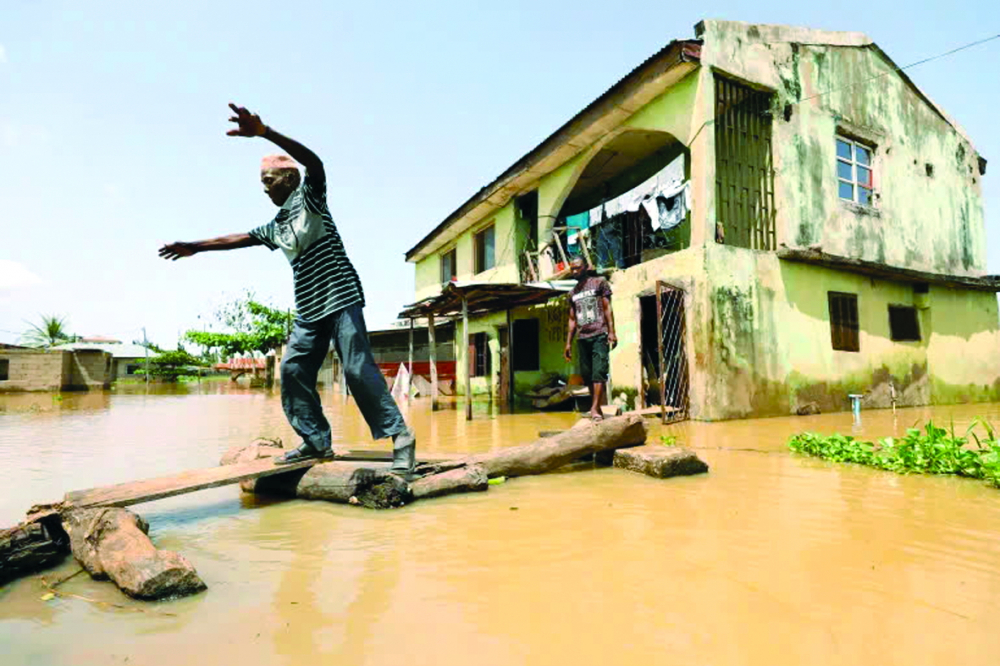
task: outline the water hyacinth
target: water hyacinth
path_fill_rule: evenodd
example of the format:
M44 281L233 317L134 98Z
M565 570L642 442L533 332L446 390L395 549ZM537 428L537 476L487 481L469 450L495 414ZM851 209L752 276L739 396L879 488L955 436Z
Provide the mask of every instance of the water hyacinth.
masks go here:
M995 486L1000 488L1000 444L991 425L977 419L973 421L963 435L956 435L953 425L950 431L928 422L923 429L910 428L902 438L884 438L875 443L840 434L826 436L813 433L799 433L790 439L789 448L793 451L835 462L855 463L898 473L949 474L985 480ZM983 428L983 437L976 433L977 428Z

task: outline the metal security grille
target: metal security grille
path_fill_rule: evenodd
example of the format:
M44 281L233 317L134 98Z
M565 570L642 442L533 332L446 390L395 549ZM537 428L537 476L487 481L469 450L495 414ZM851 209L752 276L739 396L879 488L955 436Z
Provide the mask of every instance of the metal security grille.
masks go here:
M685 420L689 417L689 383L685 336L685 291L664 282L658 281L656 287L658 354L658 368L661 404L661 418L664 424Z
M716 177L717 183L717 219L722 233L717 232L717 241L740 247L763 250L774 250L776 246L774 189L774 174L771 150L772 137L771 94L756 90L715 75L716 102L715 125Z

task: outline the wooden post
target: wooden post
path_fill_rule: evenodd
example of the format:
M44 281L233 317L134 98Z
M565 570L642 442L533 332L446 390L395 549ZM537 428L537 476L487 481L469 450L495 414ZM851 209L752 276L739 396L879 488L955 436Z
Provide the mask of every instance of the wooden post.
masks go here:
M412 385L413 371L414 347L414 320L411 316L409 320L409 341L408 364L408 370L411 385Z
M438 376L436 364L436 351L435 330L434 313L428 314L428 332L429 358L432 399L432 411L438 410Z
M657 344L659 364L658 373L658 383L660 388L661 406L661 423L666 424L665 386L664 383L665 370L664 365L663 342L663 328L662 297L662 283L657 280L656 287L657 332L658 338Z
M514 355L514 331L512 311L509 307L506 311L506 315L508 335L508 356L507 360L508 372L508 394L506 397L508 412L513 414L514 408L515 384Z
M466 420L472 420L471 370L472 361L469 357L470 353L470 342L468 312L467 297L463 292L462 297L462 308L463 328L464 346L466 357L465 380L466 414Z

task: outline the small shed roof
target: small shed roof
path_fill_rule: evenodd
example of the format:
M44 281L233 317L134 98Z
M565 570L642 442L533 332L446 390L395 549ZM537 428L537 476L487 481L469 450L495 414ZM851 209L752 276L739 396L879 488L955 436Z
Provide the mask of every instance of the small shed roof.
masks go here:
M504 311L515 307L542 303L568 292L572 287L572 281L561 282L519 283L467 283L453 282L447 284L438 296L425 299L405 307L400 318L425 317L431 314L438 316L452 316L461 314L463 299L467 301L469 314L500 311Z

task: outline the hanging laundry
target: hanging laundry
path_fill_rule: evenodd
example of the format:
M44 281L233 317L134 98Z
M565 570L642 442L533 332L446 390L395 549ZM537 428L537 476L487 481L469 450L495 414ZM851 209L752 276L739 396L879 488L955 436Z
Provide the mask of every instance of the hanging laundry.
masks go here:
M669 230L681 223L685 218L689 208L688 204L690 188L689 182L678 185L670 190L662 191L642 202L642 206L649 217L653 230Z

